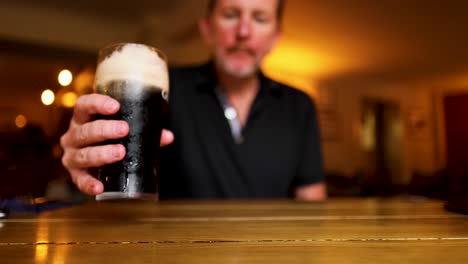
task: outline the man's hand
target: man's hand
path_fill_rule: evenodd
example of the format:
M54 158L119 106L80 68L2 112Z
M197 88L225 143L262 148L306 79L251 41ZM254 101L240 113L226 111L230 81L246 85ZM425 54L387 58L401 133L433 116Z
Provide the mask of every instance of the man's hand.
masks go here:
M305 201L322 201L326 200L327 196L327 193L325 184L321 182L322 183L319 183L307 185L297 187L295 191L295 199Z
M119 103L111 97L97 94L82 95L77 102L71 122L68 130L61 138L60 142L64 152L62 159L63 165L69 172L73 181L82 192L91 195L95 195L103 192L103 184L89 173L89 168L98 167L107 164L113 163L123 159L126 151L123 145L119 144L109 145L98 145L96 144L111 139L118 139L124 137L128 134L129 130L128 124L124 121L118 120L94 120L92 119L95 114L106 115L111 115L116 113L120 107ZM163 130L161 137L161 146L170 144L174 138L173 134L169 131Z

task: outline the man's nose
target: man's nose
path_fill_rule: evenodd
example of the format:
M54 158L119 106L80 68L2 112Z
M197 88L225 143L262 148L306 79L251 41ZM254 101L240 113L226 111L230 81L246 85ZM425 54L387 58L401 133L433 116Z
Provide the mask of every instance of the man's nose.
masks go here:
M238 37L243 39L247 38L251 35L252 29L252 25L251 21L247 18L242 18L239 22L237 30L237 35Z

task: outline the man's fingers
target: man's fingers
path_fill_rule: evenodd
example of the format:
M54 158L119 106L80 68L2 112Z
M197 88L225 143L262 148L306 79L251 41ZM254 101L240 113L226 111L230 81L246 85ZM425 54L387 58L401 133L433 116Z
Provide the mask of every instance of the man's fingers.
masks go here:
M174 140L174 136L172 132L168 130L164 129L162 131L160 143L160 146L165 146L171 144Z
M80 96L75 107L74 112L73 121L79 124L83 124L90 121L95 114L110 115L116 113L120 107L119 103L114 99L108 96L99 94L91 94L87 95Z
M129 130L129 126L125 121L111 120L98 120L86 123L82 125L78 126L74 129L70 131L69 138L64 140L69 140L64 144L69 144L70 146L81 147L87 146L105 141L105 140L122 138L128 134Z
M93 167L99 167L108 164L114 163L121 160L125 157L126 151L123 145L117 144L113 145L107 145L87 147L78 149L72 149L65 152L63 158L62 156L62 161L66 168L73 169L85 169Z
M81 192L85 193L89 195L95 195L99 194L103 192L103 184L98 180L88 173L87 171L83 170L72 170L71 172L71 176L72 180Z

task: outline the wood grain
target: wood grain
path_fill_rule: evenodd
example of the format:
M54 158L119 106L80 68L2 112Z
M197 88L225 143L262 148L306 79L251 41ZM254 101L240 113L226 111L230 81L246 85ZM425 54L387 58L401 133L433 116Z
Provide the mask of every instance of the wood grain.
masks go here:
M307 203L292 201L182 201L123 203L101 203L91 202L82 205L35 215L27 214L17 214L6 220L0 220L0 255L11 263L101 263L105 261L132 263L201 263L302 263L314 261L322 263L374 263L378 261L385 263L406 263L411 262L438 263L442 260L452 263L468 263L466 248L468 244L468 216L443 211L443 202L431 200L418 201L407 199L333 199L323 203Z

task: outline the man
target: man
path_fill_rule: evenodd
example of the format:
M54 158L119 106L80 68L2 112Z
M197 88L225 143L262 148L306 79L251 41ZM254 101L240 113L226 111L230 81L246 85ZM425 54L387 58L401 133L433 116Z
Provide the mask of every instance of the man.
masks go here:
M170 122L169 129L174 132L163 131L160 144L169 146L163 147L160 181L160 198L284 198L290 196L303 200L322 200L326 198L321 161L315 109L305 94L268 79L259 70L261 62L280 37L280 21L283 8L283 0L219 0L210 2L207 16L200 20L199 25L202 36L213 53L213 61L204 66L172 70L171 75ZM94 94L79 98L69 129L60 141L65 151L62 161L80 190L89 194L97 194L103 191L101 183L89 174L88 169L117 161L124 157L125 149L120 145L90 146L108 139L124 137L128 132L128 125L122 121L90 120L93 114L112 114L119 110L118 102L108 97Z

